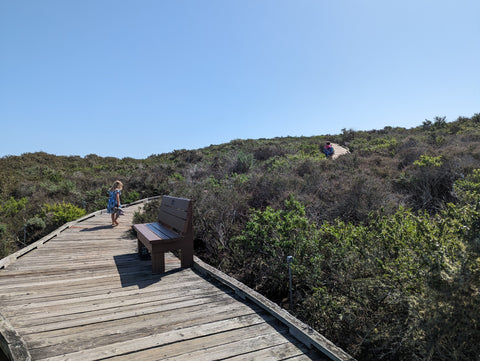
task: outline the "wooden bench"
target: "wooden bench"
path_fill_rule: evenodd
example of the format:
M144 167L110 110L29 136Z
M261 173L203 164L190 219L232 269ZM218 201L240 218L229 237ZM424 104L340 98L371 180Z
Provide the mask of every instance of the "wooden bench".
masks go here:
M193 267L193 229L192 206L192 200L167 196L162 196L161 204L158 216L158 222L143 224L136 224L133 227L137 234L139 255L142 255L142 245L150 252L152 263L152 273L165 273L165 268L164 253L169 251L180 250L181 268Z

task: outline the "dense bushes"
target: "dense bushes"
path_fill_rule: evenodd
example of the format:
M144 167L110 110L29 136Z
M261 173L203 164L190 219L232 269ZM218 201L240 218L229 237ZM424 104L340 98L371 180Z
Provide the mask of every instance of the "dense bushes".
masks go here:
M22 243L25 226L28 244L54 227L82 214L106 207L107 190L118 177L124 182L123 203L155 195L169 194L193 199L197 256L233 275L286 307L288 303L287 256L293 256L294 313L361 360L470 360L480 353L478 321L480 279L480 132L478 115L448 123L441 116L412 129L386 127L382 130L364 131L343 130L339 136L299 137L234 141L197 150L178 150L167 154L153 155L145 160L106 158L90 155L83 157L58 157L42 153L0 158L0 258ZM326 140L348 144L352 153L332 161L324 157L319 148ZM158 203L151 202L135 217L138 222L155 221Z
M306 218L304 207L291 196L285 202L285 207L281 210L275 210L268 206L265 210L257 210L252 212L242 234L232 239L231 246L231 255L234 269L241 271L242 280L267 294L271 297L278 299L285 294L285 287L287 283L287 276L286 256L293 256L299 259L312 257L312 249L307 247L308 240L315 234L315 226Z
M408 195L408 202L415 210L426 210L430 212L437 212L442 208L445 203L454 201L453 185L455 180L460 177L454 162L446 160L441 156L434 157L425 155L421 155L416 161L403 172L396 181L398 188L403 191Z
M277 301L286 300L288 290L287 255L294 256L293 270L296 312L303 319L361 359L404 360L408 359L469 360L478 352L475 340L480 330L475 320L459 316L463 314L480 314L478 304L472 309L478 291L480 271L479 249L473 254L468 251L472 228L480 219L480 214L470 206L459 208L451 204L439 215L431 216L401 208L393 215L382 216L372 212L368 224L355 225L337 220L332 224L326 222L319 226L309 221L301 204L289 197L283 210L266 209L253 211L242 234L232 240L233 269L241 271L241 279ZM466 343L459 350L451 342L458 336Z
M69 203L62 202L57 204L44 204L41 211L40 216L41 219L46 220L46 222L50 227L54 229L68 222L79 218L85 215L85 210L77 207Z

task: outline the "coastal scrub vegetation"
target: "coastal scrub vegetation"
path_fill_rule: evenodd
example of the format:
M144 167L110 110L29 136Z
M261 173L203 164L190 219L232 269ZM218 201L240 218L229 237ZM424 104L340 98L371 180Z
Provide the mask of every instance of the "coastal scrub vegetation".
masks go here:
M121 202L126 203L152 196L167 194L194 199L195 253L202 259L243 282L289 310L289 301L287 256L292 256L293 306L292 313L360 360L475 360L480 351L480 114L449 122L443 117L426 120L416 128L386 127L380 130L360 131L343 129L338 135L237 140L196 150L179 150L142 159L87 156L56 156L40 152L0 158L0 258L46 235L61 224L106 207L108 188L115 179L121 179L125 186ZM320 147L328 140L349 148L350 153L333 160L324 158ZM136 222L154 220L158 204L152 202L136 215Z

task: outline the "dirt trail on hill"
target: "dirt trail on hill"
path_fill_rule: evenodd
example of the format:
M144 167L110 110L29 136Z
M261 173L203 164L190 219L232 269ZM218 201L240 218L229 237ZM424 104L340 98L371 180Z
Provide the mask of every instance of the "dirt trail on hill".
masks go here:
M340 144L332 143L331 144L334 149L334 153L332 157L332 159L335 159L342 155L349 153L350 153L348 149L339 145Z

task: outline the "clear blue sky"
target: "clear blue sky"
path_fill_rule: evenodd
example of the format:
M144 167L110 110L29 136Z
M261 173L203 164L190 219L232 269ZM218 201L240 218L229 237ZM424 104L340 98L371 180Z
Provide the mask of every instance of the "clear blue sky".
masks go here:
M1 129L0 156L39 151L60 155L88 155L142 158L179 149L196 149L237 139L339 134L342 128L358 130L380 129L386 126L415 127L436 116L446 116L448 121L480 112L480 0L142 0L0 0L0 115Z

